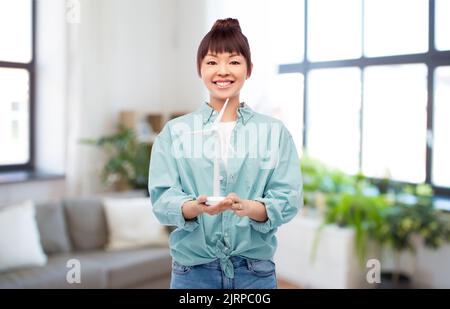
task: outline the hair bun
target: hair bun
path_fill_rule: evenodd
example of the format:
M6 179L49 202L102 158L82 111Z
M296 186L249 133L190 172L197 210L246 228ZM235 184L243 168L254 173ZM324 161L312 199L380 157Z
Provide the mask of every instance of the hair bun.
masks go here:
M241 31L240 25L238 20L236 19L231 18L227 18L225 19L218 19L214 24L211 29L211 31L221 30L232 29L234 28L238 30L239 31Z

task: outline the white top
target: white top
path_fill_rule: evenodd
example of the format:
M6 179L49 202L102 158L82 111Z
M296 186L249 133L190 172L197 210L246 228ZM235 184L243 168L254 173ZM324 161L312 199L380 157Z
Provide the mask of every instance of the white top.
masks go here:
M218 133L220 138L221 158L224 163L225 167L227 167L228 159L228 158L230 154L230 146L231 134L236 124L236 120L231 122L219 122L218 125Z

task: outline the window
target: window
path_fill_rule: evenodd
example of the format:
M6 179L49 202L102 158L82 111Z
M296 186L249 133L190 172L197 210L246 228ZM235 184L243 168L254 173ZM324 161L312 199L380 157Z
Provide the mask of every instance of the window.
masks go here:
M0 142L1 146L0 157L0 170L31 169L33 160L32 153L32 133L33 87L33 74L34 70L33 49L33 0L16 0L14 1L0 1L0 119Z
M407 65L371 66L366 68L364 72L364 93L363 97L364 103L363 121L362 168L363 174L372 177L382 178L386 176L395 180L418 183L425 182L426 150L426 132L427 76L426 66L422 64L409 64Z
M428 0L364 0L364 52L366 56L370 57L420 53L425 53L428 49Z
M450 125L449 121L450 117L450 66L446 66L444 67L438 67L435 72L435 91L434 95L435 99L434 110L434 131L433 164L433 183L439 186L446 187L450 187L450 166L449 162L450 154L450 145L449 141L450 135Z
M271 112L273 112L272 116L282 120L293 137L298 153L301 153L303 142L303 123L297 120L299 119L303 119L303 98L304 90L303 92L304 75L297 73L290 74L286 74L276 75L272 94L275 102L279 102L276 109Z
M361 55L361 27L359 27L361 19L361 0L343 0L339 1L333 0L315 0L313 1L308 1L308 57L310 61L316 61L335 60L351 58L359 58Z
M450 194L449 144L450 128L448 120L450 116L450 40L448 35L450 0L305 0L304 50L299 53L299 60L279 63L279 75L300 74L305 77L301 88L304 96L302 113L303 125L303 147L311 154L330 166L352 173L360 172L374 178L389 176L395 180L410 183L426 182L432 185L437 193Z
M441 50L450 50L450 37L447 29L450 29L450 20L448 16L448 12L450 12L450 1L446 0L436 0L435 9L435 27L436 35L435 33L436 38L435 45L436 49Z
M273 61L280 63L298 62L303 61L304 55L304 1L298 0L274 0L268 2L268 9L270 13L268 17L268 23L270 26L268 29L271 42L270 46L269 46Z
M331 69L326 69L310 70L308 77L308 97L309 107L308 111L309 115L308 130L308 154L320 160L349 173L357 173L359 166L358 162L359 154L359 142L360 138L359 129L359 125L360 121L359 117L361 97L360 92L361 73L359 68L335 68Z

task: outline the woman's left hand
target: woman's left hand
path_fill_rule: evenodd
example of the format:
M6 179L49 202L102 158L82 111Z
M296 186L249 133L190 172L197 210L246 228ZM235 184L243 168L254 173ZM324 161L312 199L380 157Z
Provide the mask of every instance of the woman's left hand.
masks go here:
M241 217L246 216L256 221L263 222L268 219L267 213L265 205L258 201L242 199L234 193L227 194L227 199L232 201L231 208L237 216Z
M245 201L247 200L242 199L234 193L231 193L227 195L228 199L232 200L233 204L232 202L231 208L234 212L237 215L241 217L245 216L249 216L250 212L250 205Z

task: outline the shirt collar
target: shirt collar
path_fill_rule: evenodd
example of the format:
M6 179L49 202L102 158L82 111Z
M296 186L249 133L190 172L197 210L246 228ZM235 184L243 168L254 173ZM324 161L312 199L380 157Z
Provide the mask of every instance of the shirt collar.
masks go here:
M218 112L213 109L209 104L208 102L204 102L198 111L202 114L203 120L203 125L207 124L209 122L213 122L216 118L218 116ZM239 105L237 112L238 117L237 121L242 121L243 125L244 125L253 117L254 113L254 112L245 102L241 102Z

